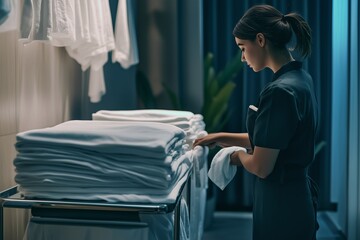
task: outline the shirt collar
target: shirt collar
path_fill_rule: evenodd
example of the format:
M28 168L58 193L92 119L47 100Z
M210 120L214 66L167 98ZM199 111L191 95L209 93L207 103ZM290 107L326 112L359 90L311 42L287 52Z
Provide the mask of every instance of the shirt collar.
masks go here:
M302 68L302 62L298 61L292 61L282 66L278 71L274 73L272 80L273 81L274 81L279 78L279 77L287 72L294 70L296 70Z

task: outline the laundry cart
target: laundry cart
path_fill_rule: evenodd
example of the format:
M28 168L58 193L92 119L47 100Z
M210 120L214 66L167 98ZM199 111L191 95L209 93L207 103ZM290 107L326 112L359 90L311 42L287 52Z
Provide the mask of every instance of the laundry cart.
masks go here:
M193 170L193 152L184 150L185 133L182 129L168 124L156 123L72 120L51 127L31 130L17 134L15 146L18 153L13 162L16 172L15 177L16 187L1 194L2 207L29 208L32 214L26 230L25 239L70 239L84 240L99 239L162 239L188 239L190 232L188 205L190 194L186 194Z
M143 240L152 239L180 239L181 233L189 222L186 222L189 216L186 202L189 202L190 196L190 187L191 171L189 171L183 184L182 184L175 201L171 203L159 203L155 204L147 203L128 203L124 202L112 203L96 201L75 201L32 199L26 199L18 192L18 185L0 192L0 240L4 240L4 208L19 208L31 210L31 216L24 239L38 239L36 240L46 239L46 235L56 237L51 239L82 239L86 240L97 239L130 239L134 240L139 239ZM170 236L171 234L171 238L163 238Z

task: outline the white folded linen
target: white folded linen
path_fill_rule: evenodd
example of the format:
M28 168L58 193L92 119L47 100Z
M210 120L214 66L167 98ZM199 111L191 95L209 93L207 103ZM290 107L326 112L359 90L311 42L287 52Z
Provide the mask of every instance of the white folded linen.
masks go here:
M90 192L80 193L79 192L70 194L65 192L60 192L49 190L45 192L32 192L31 189L26 191L20 187L20 191L28 198L52 199L55 200L69 199L74 200L74 199L78 200L97 201L101 200L103 201L116 203L117 202L130 202L153 203L174 203L187 179L190 172L191 167L187 167L184 163L181 168L181 172L180 176L171 188L171 192L162 194L163 193L158 194L158 192L154 190L154 194L144 194L140 193L132 194L111 194L113 193L105 194L99 194Z
M77 177L74 174L62 173L57 174L53 172L45 173L43 174L35 172L36 177L31 179L31 174L27 174L30 181L26 182L26 178L21 179L23 183L19 188L26 197L28 192L39 193L75 194L75 195L83 193L85 194L94 193L98 195L103 194L139 194L162 195L170 193L173 187L177 182L181 178L184 176L185 170L189 170L190 166L184 163L179 165L176 177L174 177L174 181L168 183L168 187L159 188L157 183L148 175L147 180L144 176L144 183L136 184L139 180L134 176L130 176L128 180L123 182L108 178L106 179L99 177L95 180L89 177L85 178L89 182L80 183L78 179L85 176ZM97 182L106 183L101 186L98 185ZM59 179L54 180L54 176L59 176ZM49 176L49 179L45 178Z
M24 132L18 134L16 146L18 153L14 161L16 169L15 181L19 184L21 193L28 198L66 199L89 200L102 200L110 202L126 201L135 202L170 202L175 200L185 176L193 166L191 153L184 150L184 142L185 132L178 127L168 124L153 122L84 121L77 120L65 122L56 126L42 129L37 129Z
M53 127L28 131L17 134L16 139L17 139L16 148L19 152L28 145L40 145L48 147L73 147L79 149L86 149L104 153L116 153L140 155L147 156L166 157L175 144L183 144L178 142L185 137L184 131L177 127L168 124L156 123L152 123L105 121L85 121L75 120L62 123Z
M93 120L119 121L146 122L156 122L167 123L178 127L185 131L186 135L185 139L187 144L192 148L193 141L201 135L207 134L205 130L205 124L203 120L203 116L199 114L194 114L188 111L171 110L157 109L145 109L141 110L121 110L117 111L111 110L101 110L97 112L92 114Z
M169 181L172 177L181 161L181 157L179 160L173 161L171 165L167 166L155 165L145 161L132 163L132 162L113 164L99 164L95 162L89 162L84 159L78 160L63 158L55 159L53 158L46 161L46 159L42 160L30 160L23 156L19 156L14 160L14 164L18 173L24 173L38 171L55 171L73 172L77 173L78 172L86 174L94 174L99 175L103 174L107 176L111 176L115 174L119 174L119 175L123 172L132 173L130 172L139 173L144 173L149 174L149 177L153 175L159 178L162 177L165 181ZM101 158L99 159L102 163Z
M36 162L35 164L42 164L49 165L61 163L61 161L67 162L70 161L74 166L79 165L81 166L91 164L93 166L97 166L101 168L111 168L127 165L136 164L156 166L159 166L165 169L173 169L172 164L173 166L175 160L184 153L182 145L171 150L165 158L161 158L142 156L131 154L125 154L101 153L94 151L66 147L52 147L27 146L21 148L18 155L14 160L14 165L17 166L23 164L32 164L32 160Z
M195 115L191 112L187 111L167 110L161 109L143 109L141 110L123 110L117 111L105 110L101 110L97 112L92 114L93 120L106 120L129 121L146 121L153 122L172 123L182 121L189 121L194 118L201 122L203 116L199 115Z
M246 152L246 149L241 147L234 146L232 147L227 147L220 150L214 157L211 163L211 165L208 174L209 177L214 183L217 186L222 190L224 189L233 178L235 176L237 169L237 167L233 165L230 165L230 156L233 152L238 151L242 151Z
M38 186L51 188L56 186L65 187L69 186L80 187L107 187L113 185L119 187L127 188L130 186L136 188L144 187L158 189L167 189L177 177L177 173L174 173L171 177L167 176L155 175L149 171L149 174L135 172L124 170L111 174L99 174L86 172L82 170L72 170L65 171L62 169L50 169L50 170L39 167L34 167L29 169L37 171L29 172L20 171L15 177L15 181L20 185L26 187L36 187Z
M115 166L104 167L100 167L95 163L91 163L84 161L76 161L69 159L49 159L49 161L29 160L20 156L15 159L16 172L15 181L22 186L28 188L33 188L44 187L48 188L59 187L103 187L108 188L111 186L118 188L130 188L128 187L140 188L144 187L158 189L168 189L177 180L181 171L179 169L182 164L191 165L190 159L184 154L174 161L170 169L163 168L149 164L119 164Z
M186 143L191 150L193 142L196 138L201 137L207 135L207 131L204 131L205 127L202 115L198 114L194 114L188 111L169 110L157 109L146 109L144 110L123 110L117 111L105 110L101 110L93 114L92 117L94 120L127 121L138 121L161 122L167 123L182 128L186 133ZM193 151L194 165L194 173L196 177L196 187L202 187L207 186L208 183L207 176L201 178L200 170L204 164L204 161L207 161L207 151L205 154L201 149L197 149L197 151Z

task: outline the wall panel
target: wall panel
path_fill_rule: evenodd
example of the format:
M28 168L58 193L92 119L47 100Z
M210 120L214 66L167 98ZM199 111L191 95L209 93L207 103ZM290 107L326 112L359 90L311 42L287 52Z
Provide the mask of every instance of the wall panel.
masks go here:
M16 37L16 31L12 31L10 32L0 33L0 46L7 46L5 47L0 47L0 114L0 136L5 135L16 132L16 124L15 120L16 116L15 105L15 89L16 79L15 75L16 73L15 69L16 43L15 39Z
M80 67L74 60L69 57L64 48L53 47L46 43L34 42L26 45L22 42L18 42L18 35L17 31L11 31L0 33L0 191L15 185L14 177L15 173L14 168L12 163L16 155L16 151L14 147L17 133L31 129L52 126L71 119L79 119L81 112L81 95L82 73ZM29 212L23 209L5 209L4 239L18 240L23 239L23 235L26 228Z

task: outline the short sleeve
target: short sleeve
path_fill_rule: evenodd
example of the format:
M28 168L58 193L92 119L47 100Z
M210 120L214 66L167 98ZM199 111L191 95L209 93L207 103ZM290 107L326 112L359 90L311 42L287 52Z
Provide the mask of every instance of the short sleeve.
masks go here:
M295 95L289 90L279 87L272 87L274 88L268 89L261 94L258 109L258 115L255 122L253 141L255 146L278 149L284 149L288 146L296 131L299 121L299 117Z

